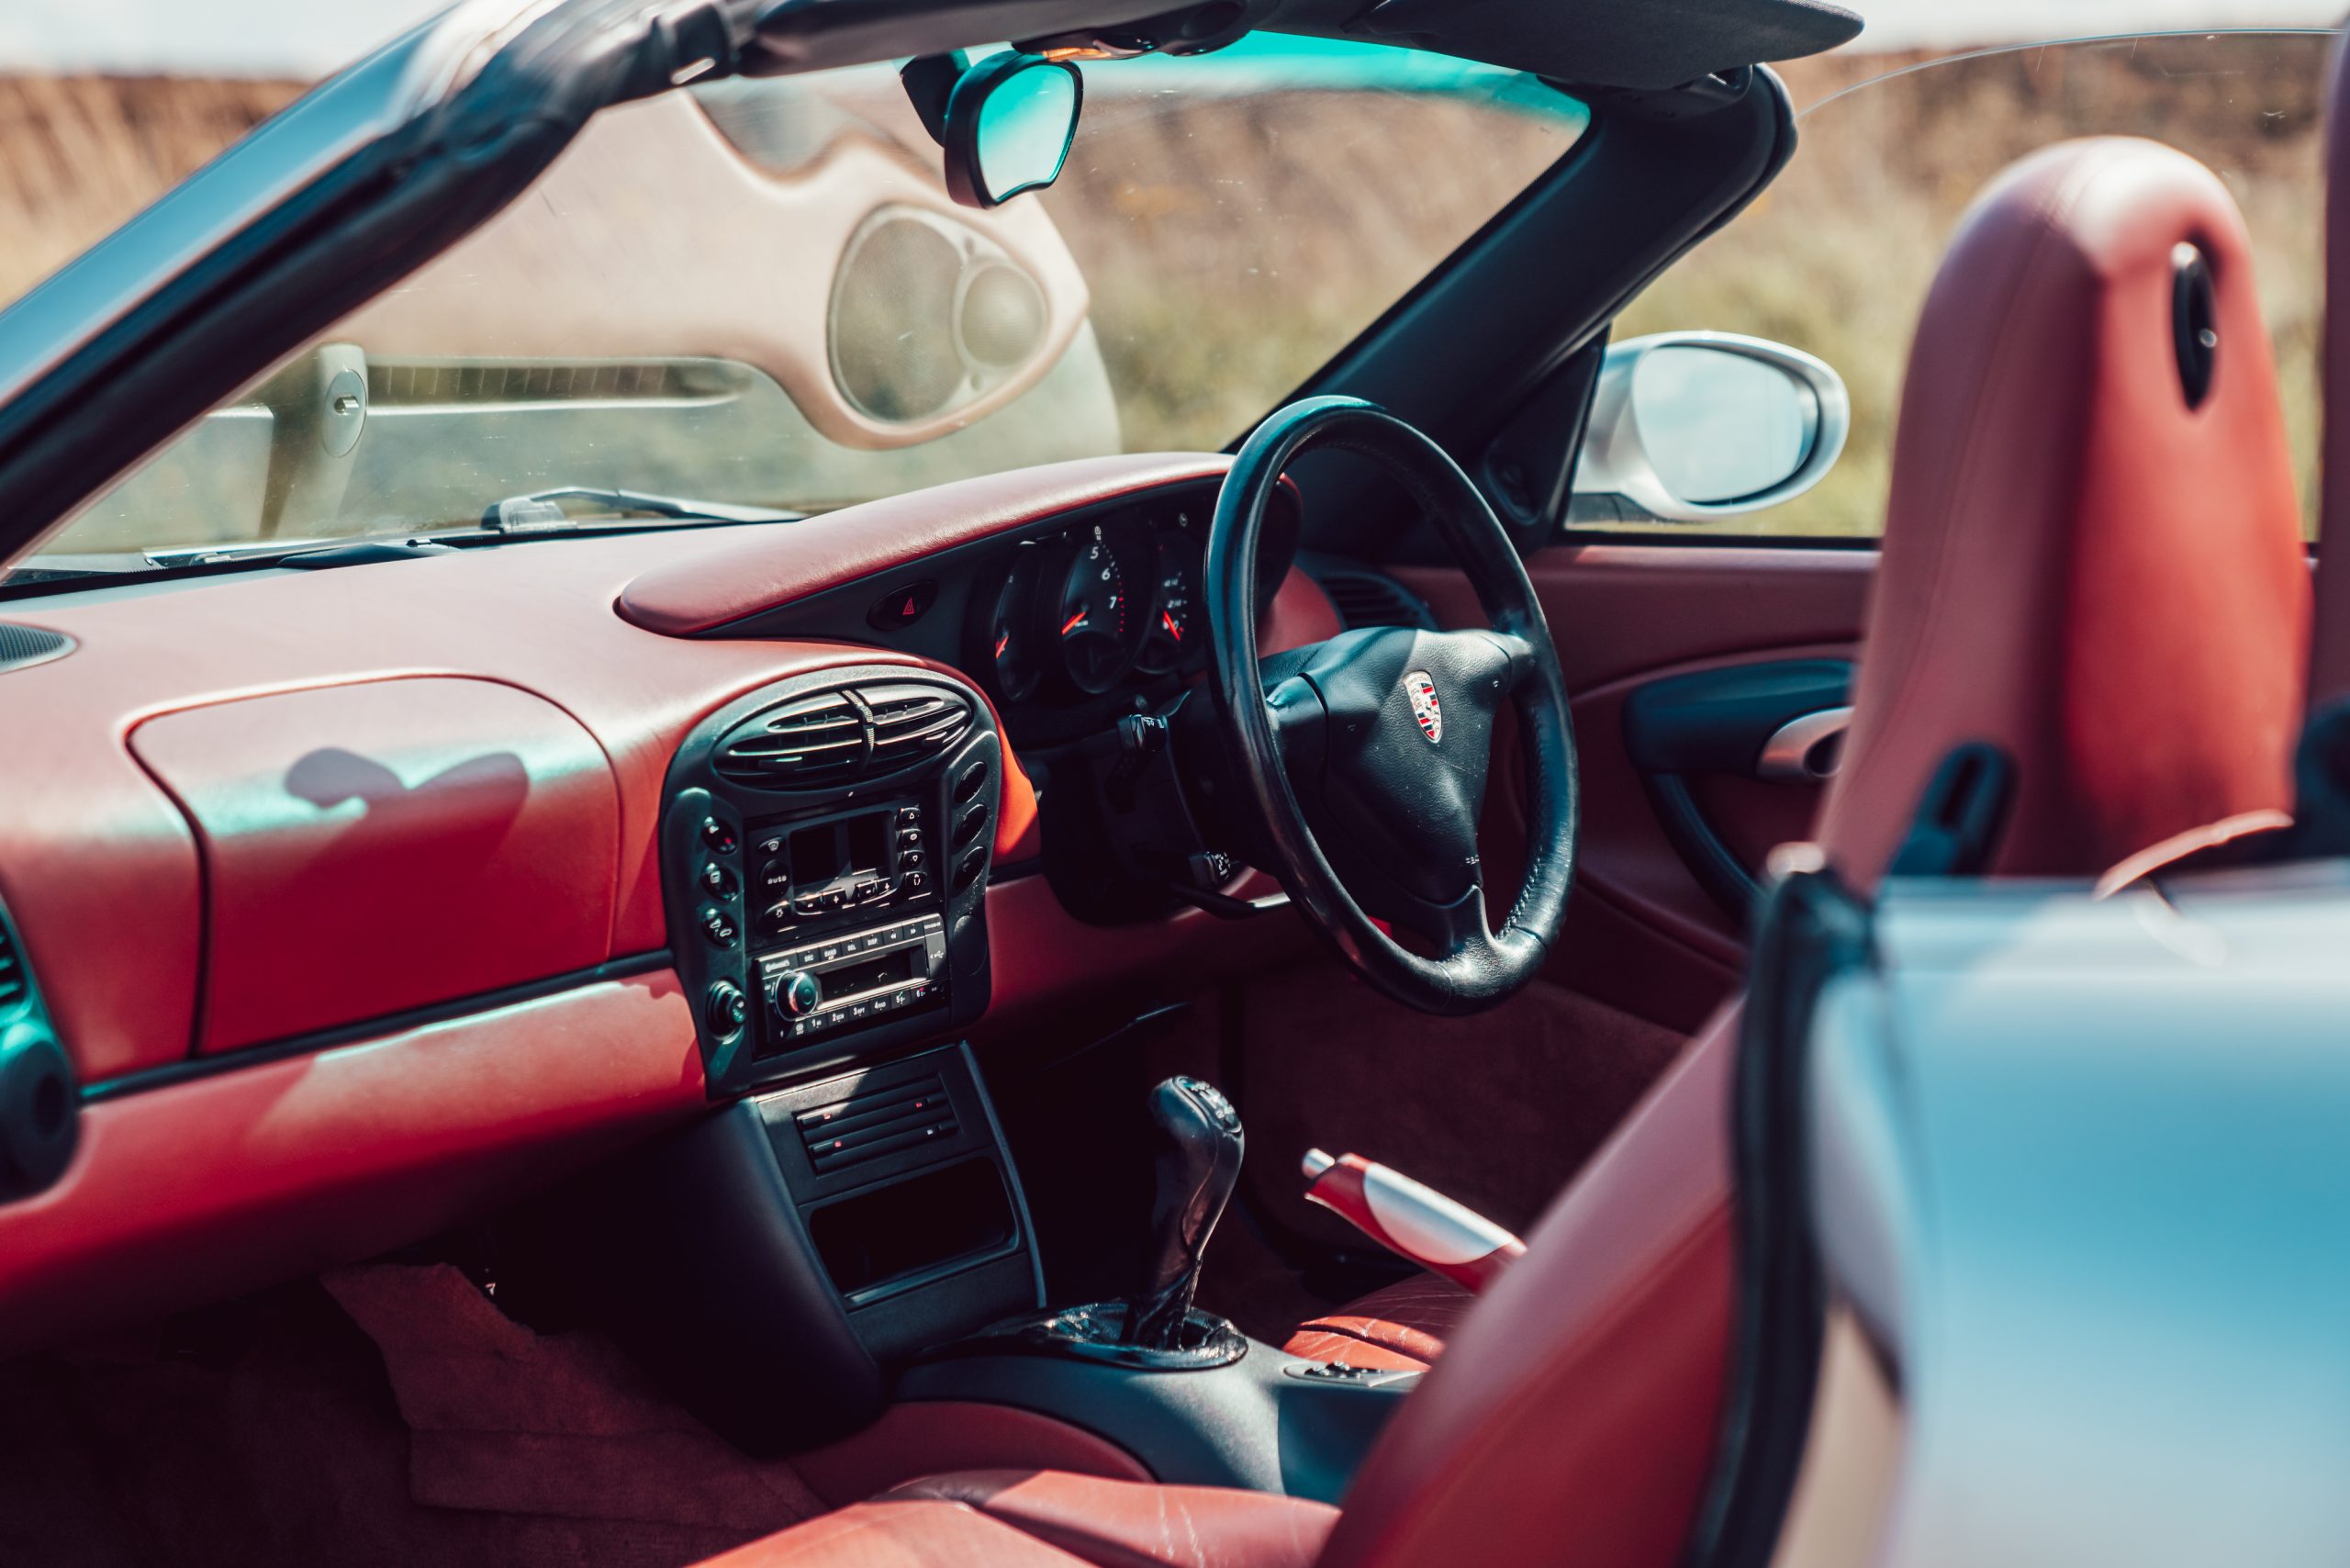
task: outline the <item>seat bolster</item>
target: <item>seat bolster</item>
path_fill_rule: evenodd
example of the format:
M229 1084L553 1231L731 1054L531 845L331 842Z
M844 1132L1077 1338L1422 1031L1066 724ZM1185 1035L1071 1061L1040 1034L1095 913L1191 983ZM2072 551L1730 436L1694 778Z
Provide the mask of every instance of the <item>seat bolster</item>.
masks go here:
M1458 1284L1430 1273L1404 1281L1362 1296L1341 1310L1303 1322L1284 1347L1286 1353L1317 1361L1339 1361L1371 1370L1419 1370L1434 1364L1444 1350L1444 1344L1478 1298Z
M855 1505L755 1540L698 1564L696 1568L1080 1568L1083 1562L1016 1529L950 1502L878 1500Z
M1007 1524L1099 1568L1311 1568L1339 1516L1337 1507L1305 1499L1229 1488L1135 1484L1058 1472L967 1472L912 1483L884 1495L879 1503L923 1500L957 1504Z

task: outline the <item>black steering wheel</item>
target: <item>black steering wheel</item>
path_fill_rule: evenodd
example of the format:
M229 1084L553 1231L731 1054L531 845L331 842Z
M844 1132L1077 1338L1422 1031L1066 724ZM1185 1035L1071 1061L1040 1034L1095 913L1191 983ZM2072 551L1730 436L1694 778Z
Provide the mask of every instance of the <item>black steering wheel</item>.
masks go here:
M1205 570L1218 722L1261 868L1275 874L1309 922L1361 976L1396 1001L1432 1014L1466 1014L1499 1003L1532 980L1560 931L1570 887L1578 811L1576 764L1566 687L1545 621L1519 556L1479 490L1432 439L1371 403L1328 396L1297 402L1270 414L1240 450L1224 481L1213 520ZM1353 630L1319 644L1259 660L1254 620L1259 534L1268 504L1286 468L1307 450L1341 450L1369 458L1401 484L1433 521L1476 592L1490 627L1445 633L1384 627ZM1528 776L1528 851L1522 889L1498 930L1490 924L1476 840L1496 719L1505 702L1515 709ZM1426 950L1407 948L1390 930L1410 933Z

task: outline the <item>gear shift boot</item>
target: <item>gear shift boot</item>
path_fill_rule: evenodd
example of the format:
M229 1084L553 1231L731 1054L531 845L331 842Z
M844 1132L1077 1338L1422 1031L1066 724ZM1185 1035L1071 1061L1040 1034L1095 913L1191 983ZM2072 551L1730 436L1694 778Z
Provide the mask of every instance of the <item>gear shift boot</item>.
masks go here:
M1140 1292L1127 1299L1124 1338L1145 1349L1169 1350L1180 1348L1198 1281L1203 1251L1236 1185L1245 1150L1245 1137L1237 1113L1222 1092L1202 1081L1178 1075L1154 1087L1149 1101L1155 1173L1150 1271Z
M1227 1321L1192 1307L1204 1249L1237 1183L1246 1144L1239 1115L1225 1096L1203 1081L1178 1075L1153 1087L1148 1103L1155 1181L1148 1271L1136 1293L1121 1301L1100 1303L1012 1320L938 1353L952 1354L1013 1350L1102 1361L1138 1368L1178 1370L1224 1365L1244 1355L1248 1342Z

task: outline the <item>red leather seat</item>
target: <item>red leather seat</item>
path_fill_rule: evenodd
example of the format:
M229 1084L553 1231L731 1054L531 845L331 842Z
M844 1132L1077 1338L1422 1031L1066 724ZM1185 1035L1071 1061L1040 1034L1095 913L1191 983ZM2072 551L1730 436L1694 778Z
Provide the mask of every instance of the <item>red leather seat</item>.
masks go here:
M1970 211L1924 308L1905 389L1885 542L1844 766L1821 812L1818 842L1849 879L1865 888L1883 875L1929 776L1955 744L1986 740L2015 760L2019 783L1994 871L2086 875L2227 821L2290 807L2288 752L2300 721L2310 594L2288 455L2242 223L2219 181L2195 162L2147 141L2113 139L2055 147L2010 169ZM1317 1556L1314 1506L1210 1493L1037 1478L990 1494L996 1482L952 1478L793 1530L726 1561L750 1564L1103 1562L1395 1568L1465 1563L1669 1564L1680 1556L1710 1462L1730 1347L1732 1271L1726 1101L1734 1013L1725 1010L1527 1238L1528 1254L1464 1316L1444 1355L1375 1448ZM2173 348L2174 248L2197 246L2216 286L2217 363L2207 398L2189 409ZM1013 1504L1029 1487L1093 1521L1081 1537L1019 1521ZM1250 1520L1246 1539L1187 1533L1227 1509ZM1168 1522L1147 1543L1110 1537L1134 1513ZM1388 1331L1358 1326L1336 1331L1368 1345Z
M701 1568L1070 1568L1081 1563L1118 1568L1304 1568L1318 1557L1339 1511L1323 1503L1232 1489L1156 1485L1048 1472L979 1472L917 1482L709 1560Z

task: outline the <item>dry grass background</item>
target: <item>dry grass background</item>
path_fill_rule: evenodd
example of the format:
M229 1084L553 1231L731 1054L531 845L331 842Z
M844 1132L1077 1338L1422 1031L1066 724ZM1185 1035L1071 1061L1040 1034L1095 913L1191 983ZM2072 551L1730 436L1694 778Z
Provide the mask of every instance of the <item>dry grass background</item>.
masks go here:
M1844 463L1811 497L1733 525L1762 533L1873 533L1882 514L1887 445L1915 311L1958 215L1987 177L2018 155L2068 135L2121 132L2156 136L2204 159L2228 182L2251 221L2306 492L2313 496L2318 308L2318 114L2328 39L2271 35L2020 50L1939 66L1841 97L1841 89L1913 62L1899 56L1848 55L1796 64L1785 73L1805 118L1796 162L1754 208L1662 278L1626 313L1617 335L1695 326L1752 332L1806 348L1839 366L1852 389L1856 429ZM1566 144L1561 126L1475 104L1382 96L1369 112L1344 92L1213 99L1192 106L1097 95L1065 183L1045 198L1096 289L1095 316L1131 448L1221 444L1470 233ZM0 302L13 297L292 97L299 84L282 82L0 76Z
M285 82L162 77L0 75L0 304L9 301L119 224L297 95L302 84Z

